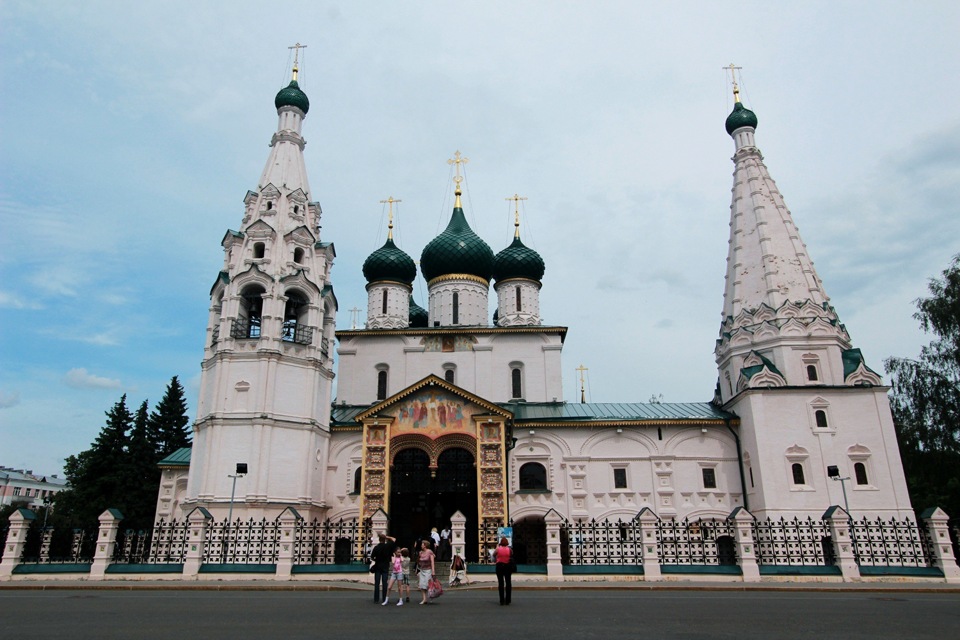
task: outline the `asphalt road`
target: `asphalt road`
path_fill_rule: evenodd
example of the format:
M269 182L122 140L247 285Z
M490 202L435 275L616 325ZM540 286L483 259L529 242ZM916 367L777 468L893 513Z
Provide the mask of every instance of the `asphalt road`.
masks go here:
M512 606L499 607L495 590L449 591L433 604L418 607L415 593L411 603L402 607L373 605L371 592L183 591L0 591L0 629L4 638L135 639L185 638L226 639L371 638L433 640L579 638L721 638L750 639L839 638L960 639L960 594L942 593L730 592L692 591L592 591L567 589L560 591L515 591Z

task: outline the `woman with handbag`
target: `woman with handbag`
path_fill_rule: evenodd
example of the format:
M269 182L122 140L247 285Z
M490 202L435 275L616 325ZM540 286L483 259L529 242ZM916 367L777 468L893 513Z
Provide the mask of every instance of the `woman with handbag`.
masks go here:
M500 601L500 605L510 605L511 601L512 583L512 575L514 566L512 549L508 545L508 541L506 537L501 537L498 546L495 550L494 555L496 573L498 585L498 589Z
M422 600L419 604L423 605L428 603L428 591L430 587L430 582L434 574L435 566L435 555L430 548L431 545L429 540L423 540L421 544L421 550L418 557L419 581L419 588L422 593Z

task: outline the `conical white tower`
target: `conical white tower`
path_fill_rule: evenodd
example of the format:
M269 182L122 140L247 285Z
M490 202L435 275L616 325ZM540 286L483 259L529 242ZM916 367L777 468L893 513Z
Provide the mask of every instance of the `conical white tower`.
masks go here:
M735 144L729 247L721 329L715 352L719 373L717 399L723 408L739 416L744 478L748 508L756 515L809 514L817 517L831 504L844 506L841 483L832 480L827 470L832 466L847 485L853 515L907 515L910 507L886 393L879 375L867 367L859 350L852 348L850 336L832 306L792 217L755 144L756 114L743 106L734 83L735 106L725 125Z
M298 84L296 61L292 81L275 96L279 124L270 142L271 150L256 190L247 192L240 231L228 231L223 240L224 266L213 285L199 402L184 512L201 505L220 518L232 507L233 517L274 517L291 505L307 518L325 514L324 487L328 450L336 303L329 278L335 252L332 244L319 241L321 206L312 197L303 157L302 123L310 103ZM248 474L236 479L235 496L230 502L238 462L247 464Z

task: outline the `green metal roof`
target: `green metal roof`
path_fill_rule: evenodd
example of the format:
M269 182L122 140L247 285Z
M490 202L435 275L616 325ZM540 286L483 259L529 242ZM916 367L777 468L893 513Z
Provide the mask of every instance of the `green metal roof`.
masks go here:
M859 348L853 348L842 352L842 360L844 368L844 380L858 369L861 363L865 369L871 373L878 374L867 366L861 351Z
M392 238L388 238L383 246L372 253L365 261L362 268L362 272L368 283L379 281L389 281L410 285L416 277L416 267L412 258L396 246Z
M745 107L740 102L736 102L732 111L727 118L725 122L725 126L727 133L731 135L739 128L748 126L756 129L758 122L755 113Z
M631 421L696 420L724 420L734 418L734 415L721 410L710 402L699 403L501 403L500 406L514 412L515 422L528 421L566 421L581 422Z
M427 245L422 252L420 264L421 273L428 282L439 276L451 274L470 274L489 281L493 270L494 255L489 246L472 230L467 222L462 208L456 207L447 228Z
M500 252L495 256L493 276L497 281L505 280L511 278L527 278L538 282L542 279L545 269L545 264L542 258L536 251L525 246L517 235L511 245Z
M185 447L177 450L172 453L159 462L157 466L189 466L191 458L192 447Z
M429 316L427 310L417 304L411 294L409 297L409 315L408 313L409 325L412 328L424 328L428 326Z
M309 101L306 95L300 88L296 80L292 80L288 86L280 90L275 98L275 107L279 109L284 106L291 106L299 108L305 115L309 110Z

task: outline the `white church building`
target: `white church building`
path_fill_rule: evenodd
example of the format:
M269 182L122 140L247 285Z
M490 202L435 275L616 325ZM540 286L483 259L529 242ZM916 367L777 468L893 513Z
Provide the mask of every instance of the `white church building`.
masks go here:
M239 227L223 236L224 265L213 281L193 448L165 460L156 517L178 519L200 506L216 517L274 518L290 506L307 519L366 518L381 509L390 517L390 532L404 540L446 525L457 510L465 516L468 544L481 524L541 521L551 509L566 519L631 518L646 508L662 519L725 517L739 506L758 517L821 516L830 505L844 505L844 488L858 517L913 517L885 387L879 375L869 368L838 317L755 141L757 117L738 100L725 123L735 147L729 245L722 314L715 354L719 378L713 403L588 403L564 400L561 355L568 327L541 324L540 295L552 295L543 257L523 244L518 228L512 244L496 252L468 226L462 206L459 169L454 207L446 230L424 243L419 263L430 296L421 308L411 297L418 266L391 236L363 263L369 301L363 328L335 330L334 244L319 235L321 208L309 184L303 154L302 126L310 108L294 67L293 80L275 96L278 124L263 173L246 197ZM247 462L249 473L237 478L237 462Z

